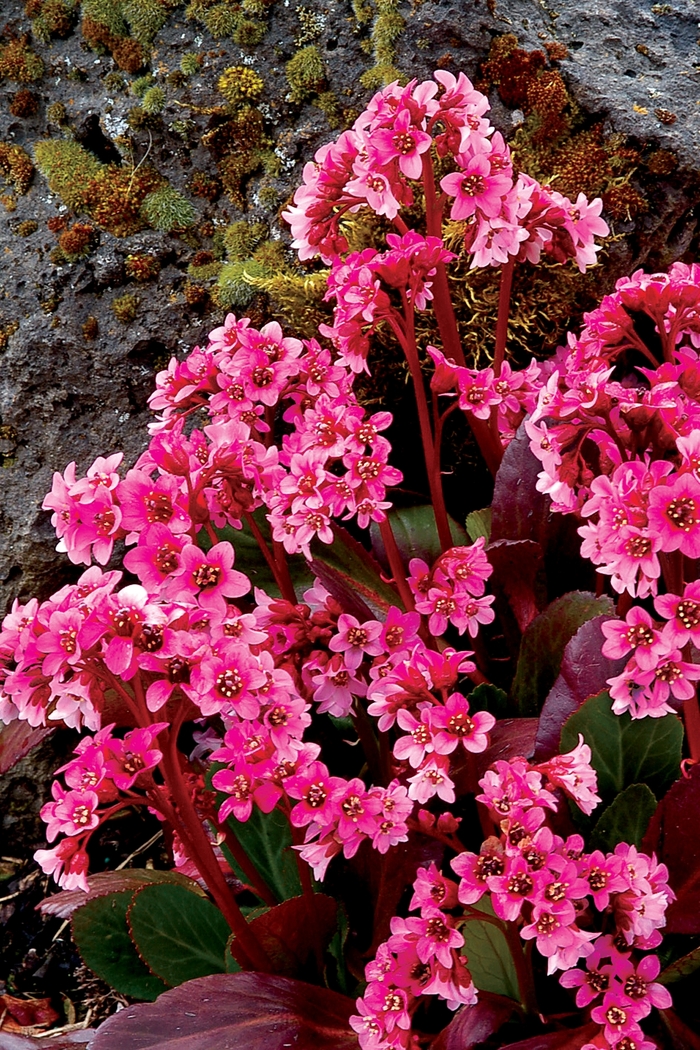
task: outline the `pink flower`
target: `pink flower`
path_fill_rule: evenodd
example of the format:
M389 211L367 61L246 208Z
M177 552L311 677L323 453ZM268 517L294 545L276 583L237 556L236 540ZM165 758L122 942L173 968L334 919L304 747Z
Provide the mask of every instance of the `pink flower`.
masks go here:
M382 646L380 638L384 626L380 622L373 620L367 621L362 624L354 617L348 614L342 614L338 620L338 633L333 636L329 643L329 648L335 653L343 653L346 666L353 671L359 667L365 655L376 656L382 653Z
M700 556L700 483L692 473L672 475L665 484L661 484L652 489L649 495L649 527L660 537L662 550L670 552L678 549L692 559Z
M452 753L460 742L466 751L477 753L484 751L487 747L489 742L488 734L495 724L496 719L486 711L475 712L470 715L468 700L459 693L452 693L443 706L437 705L428 710L429 724L434 733L434 750L442 755Z
M572 751L555 757L547 762L540 764L536 768L545 775L553 786L562 788L564 792L576 802L578 806L586 815L590 815L593 810L602 800L596 793L597 783L597 774L591 765L591 749L584 741L583 734L578 734L578 743Z
M379 165L383 166L397 159L400 171L410 179L419 179L422 172L422 154L428 150L433 142L431 136L413 124L411 113L408 108L402 108L398 112L391 128L379 128L374 131L370 139L370 149L372 155Z
M180 555L180 567L170 580L169 589L171 593L196 595L199 605L222 620L225 616L227 607L226 598L237 598L247 593L250 589L250 582L247 576L233 569L234 559L234 550L231 544L225 541L214 545L206 554L199 548L190 543L184 547Z
M502 198L513 182L508 175L493 170L487 155L479 153L466 160L463 170L449 174L440 181L441 188L450 196L455 198L450 214L451 220L461 220L469 218L478 208L484 216L494 217L501 211Z

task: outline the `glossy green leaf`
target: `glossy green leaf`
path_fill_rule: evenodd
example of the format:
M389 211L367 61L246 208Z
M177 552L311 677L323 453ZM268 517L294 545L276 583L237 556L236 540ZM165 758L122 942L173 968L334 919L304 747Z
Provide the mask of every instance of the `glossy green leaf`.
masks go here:
M605 852L612 852L617 844L623 841L640 848L649 823L657 807L657 799L647 785L638 783L631 785L621 792L601 814L589 839L589 850L599 849Z
M419 558L432 565L442 552L432 506L428 504L405 508L390 510L388 516L397 545L405 566L414 558ZM370 530L373 549L382 565L388 570L388 562L378 523L372 523ZM449 519L451 536L455 546L465 545L470 541L466 532L454 519Z
M492 520L492 512L490 507L483 509L470 512L466 519L466 530L471 542L475 542L478 538L483 537L488 544L490 539Z
M533 716L538 714L559 673L566 645L582 624L596 616L607 613L614 616L613 602L606 595L597 599L593 593L573 590L552 602L528 627L523 635L516 672L512 687L512 695L522 715Z
M689 976L700 969L700 945L690 952L675 961L664 968L657 978L657 982L667 985L675 982Z
M618 794L631 785L646 784L659 799L679 775L683 734L682 723L676 715L670 714L658 719L631 719L628 713L619 716L613 713L611 699L606 691L586 701L564 724L561 734L561 753L575 748L580 733L592 750L592 764L598 775L598 793L605 802L611 802Z
M139 956L129 934L127 924L127 912L133 897L133 890L129 889L94 898L75 910L72 917L72 931L82 959L89 968L119 993L138 999L154 1001L168 986L151 972Z
M508 696L503 690L491 683L480 683L469 694L469 705L471 711L487 711L497 718L507 717L508 711Z
M169 984L174 986L195 978L225 971L224 957L230 929L221 912L207 899L197 896L181 886L160 884L145 887L135 893L128 915L129 930L139 954L151 970Z
M382 578L383 570L372 554L344 529L336 525L334 529L334 542L329 545L319 542L313 543L311 568L341 604L347 606L346 595L356 594L374 616L384 616L390 606L401 606L397 591ZM341 591L336 595L334 588L334 578L338 581ZM322 572L324 565L332 571L327 579Z
M491 922L471 919L460 928L466 942L461 951L467 958L467 964L477 988L505 996L518 1001L519 995L517 977L513 960L505 935L501 929ZM493 917L494 913L488 898L484 897L479 903L471 906L476 910Z
M250 818L245 822L239 822L232 815L227 822L236 835L250 860L280 902L301 895L302 891L296 859L291 848L292 840L288 818L278 808L267 814L254 807ZM227 853L227 858L243 882L249 881L237 866L231 855Z

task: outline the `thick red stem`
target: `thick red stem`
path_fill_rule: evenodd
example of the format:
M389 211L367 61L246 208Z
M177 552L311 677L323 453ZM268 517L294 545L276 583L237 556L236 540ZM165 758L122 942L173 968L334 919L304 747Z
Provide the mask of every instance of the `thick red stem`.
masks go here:
M515 257L511 257L502 267L501 272L496 332L496 344L493 365L493 369L496 379L500 376L506 349L511 292L515 261Z

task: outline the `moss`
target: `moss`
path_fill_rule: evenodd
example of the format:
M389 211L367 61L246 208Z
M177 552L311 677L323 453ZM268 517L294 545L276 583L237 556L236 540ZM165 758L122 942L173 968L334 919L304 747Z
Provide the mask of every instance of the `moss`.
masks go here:
M250 49L256 47L263 39L267 31L267 27L265 23L243 18L238 24L233 34L233 39L236 44L243 48Z
M166 95L164 90L159 85L148 89L143 96L142 103L143 111L148 115L154 115L158 114L163 110L166 100Z
M158 0L124 0L122 8L123 15L129 27L130 33L137 41L146 47L150 47L156 35L166 22L169 14L168 6Z
M206 27L211 35L215 39L220 39L233 36L241 20L240 14L227 4L218 4L207 11L204 20Z
M144 227L145 223L141 215L141 208L146 197L164 182L162 178L153 168L143 167L131 170L112 165L102 166L100 171L90 182L84 196L86 210L97 224L117 237L128 237Z
M230 261L239 261L247 259L261 242L268 234L268 229L266 223L240 221L231 225L224 231L223 242L224 248Z
M252 101L258 98L262 92L264 86L264 82L261 76L249 67L243 66L226 67L217 82L218 90L230 104L236 106L248 101Z
M129 29L123 11L121 0L82 0L81 10L83 18L98 24L106 29L116 37L128 37Z
M103 169L103 165L90 153L77 143L69 140L47 139L36 143L34 147L34 156L36 167L47 180L50 188L73 212L84 209L88 187Z
M20 236L24 238L30 236L37 231L39 227L37 222L34 220L25 220L17 225L15 232Z
M74 262L90 254L96 242L96 232L93 226L85 223L77 222L62 233L58 242L58 246L67 262Z
M196 75L200 72L203 64L203 58L200 54L192 52L188 52L180 59L180 69L183 74L188 77Z
M24 149L16 144L0 142L0 175L8 185L12 187L18 195L26 194L32 179L34 169L31 159Z
M171 132L181 138L184 142L188 142L189 138L197 129L197 124L192 120L188 118L184 119L177 119L171 122L168 126Z
M168 72L165 78L165 83L172 89L176 90L182 88L187 81L187 77L182 73L180 69L175 69Z
M83 324L82 329L83 336L86 341L93 341L97 336L99 332L99 325L98 320L94 316L90 315Z
M15 38L0 46L0 79L6 78L19 83L31 83L40 80L44 72L44 64L41 58L32 51L28 43L27 36Z
M314 103L325 115L329 128L334 130L342 126L343 120L340 105L336 95L333 91L325 91L320 93Z
M67 79L73 82L83 83L87 81L88 77L87 71L83 67L74 66L67 72Z
M105 76L103 80L103 84L107 92L112 93L121 93L127 90L127 82L121 74L115 71L112 71Z
M130 293L127 293L114 299L111 304L111 308L117 320L123 324L129 324L135 319L139 303L138 297Z
M190 282L187 282L184 287L183 292L187 305L192 308L197 310L201 310L205 309L209 302L210 297L207 289L202 285Z
M220 196L222 187L218 180L202 170L195 170L190 176L187 183L187 188L192 195L213 202Z
M191 202L172 186L165 185L146 196L141 209L141 215L144 220L155 229L165 232L189 227L193 225L196 219L196 212Z
M9 108L11 114L17 118L24 119L32 116L37 112L38 106L38 101L36 96L27 88L18 90L12 97Z
M38 6L37 15L33 16L32 29L34 36L38 39L46 43L53 37L64 38L70 35L76 18L78 6L77 0L44 0Z
M325 68L320 53L314 45L310 45L298 51L286 65L286 75L290 88L291 100L300 103L305 101L313 95L322 91L325 84Z
M148 90L154 86L155 82L152 74L148 73L132 81L130 87L131 93L140 99L142 99Z
M395 66L395 44L405 27L405 22L398 9L398 0L375 0L375 10L371 33L368 43L368 52L373 55L374 65L359 78L363 86L371 90L380 88L397 79L405 83L405 78ZM356 18L361 22L367 21L367 6L360 6L355 11Z
M62 102L58 101L48 105L46 112L47 120L59 126L65 125L68 121L68 114L65 106Z
M130 254L126 257L125 264L125 271L128 277L139 282L145 282L153 279L158 276L160 269L160 262L152 256L141 254Z
M220 272L215 291L215 297L217 304L223 309L240 309L246 307L256 295L255 289L245 277L250 276L254 278L266 276L264 268L250 260L227 263L223 266Z
M222 268L221 262L217 261L212 261L208 263L200 265L194 265L194 261L188 268L188 275L196 281L201 282L210 280L218 276Z
M127 38L127 39L118 42L112 49L112 55L119 68L129 73L136 73L146 64L147 58L146 52L139 42Z
M254 107L249 106L240 110L231 118L219 124L202 137L202 142L212 153L217 163L222 184L233 204L242 210L245 206L244 183L247 176L259 170L262 162L264 148L268 143L265 134L262 114Z
M276 188L269 184L263 184L258 190L257 196L260 206L267 211L275 209L279 203L279 194Z
M0 322L0 352L4 351L7 347L10 338L19 328L19 323L15 320L7 322Z

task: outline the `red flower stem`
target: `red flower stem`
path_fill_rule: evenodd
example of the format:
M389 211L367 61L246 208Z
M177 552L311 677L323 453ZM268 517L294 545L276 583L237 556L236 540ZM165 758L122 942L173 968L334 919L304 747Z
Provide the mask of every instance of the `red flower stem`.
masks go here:
M236 834L227 822L222 824L214 822L216 830L222 837L224 842L234 859L249 881L251 889L269 906L273 907L278 904L278 900L260 874L255 866L246 853Z
M292 604L296 604L296 595L293 588L286 563L282 566L277 556L277 551L273 554L252 514L244 512L245 519L274 577L283 598Z
M291 604L296 605L297 601L297 597L289 569L286 551L282 542L272 539L272 548L276 564L282 584L282 592L285 597Z
M500 376L505 354L506 347L512 285L515 262L515 257L510 257L508 261L502 265L501 271L497 320L496 329L496 344L493 365L493 369L496 379Z
M526 1014L537 1015L539 1011L537 1000L533 973L523 950L523 945L518 927L512 922L504 922L502 926L515 967L521 1003Z
M698 703L697 692L693 696L686 700L683 705L682 712L690 756L695 762L700 761L700 707Z
M215 901L235 935L231 950L242 967L263 972L273 972L274 967L242 913L231 893L222 873L210 842L183 779L178 760L176 734L172 730L167 732L161 767L165 781L177 809L179 819L187 830L182 842L192 861L196 864Z
M370 721L367 714L360 701L356 697L351 713L352 720L363 750L367 763L368 769L374 783L381 784L385 783L382 773L382 765L379 747Z
M313 934L315 956L319 975L323 975L324 967L324 945L314 899L314 893L309 866L301 856L299 850L293 849L294 855L305 901L308 921ZM304 841L304 834L303 829L296 827L291 820L291 809L288 796L284 796L281 805L288 819L293 843L295 845L302 845Z
M432 505L441 546L443 552L453 547L452 538L445 506L439 467L439 461L436 456L429 410L425 390L424 381L415 340L413 317L413 305L407 301L405 291L402 296L406 326L406 338L404 344L404 350L413 381L423 447Z
M381 537L384 545L393 579L404 607L409 612L413 611L415 607L413 596L406 578L406 573L389 518L385 517L379 524Z
M465 367L466 361L461 343L444 263L439 263L432 281L433 303L445 355L460 366ZM426 227L428 236L442 237L442 208L444 196L437 197L432 159L428 150L423 156L423 169L422 174L425 197Z

